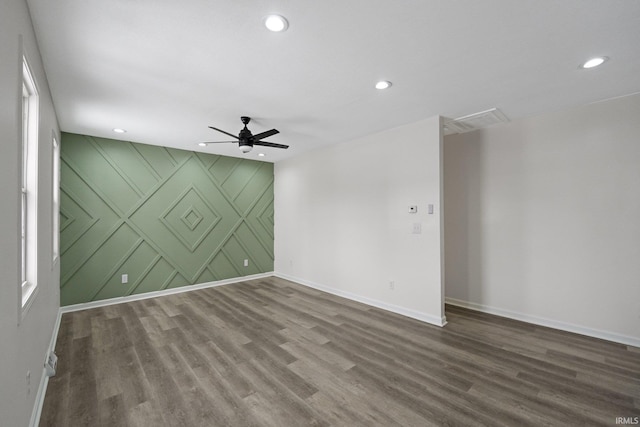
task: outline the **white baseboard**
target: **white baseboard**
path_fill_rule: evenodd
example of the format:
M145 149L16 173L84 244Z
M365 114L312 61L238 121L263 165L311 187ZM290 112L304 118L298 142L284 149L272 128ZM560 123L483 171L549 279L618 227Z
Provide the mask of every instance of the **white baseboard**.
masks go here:
M126 296L66 306L60 308L61 312L65 313L106 306L124 303L180 293L192 291L200 289L215 287L251 280L274 276L274 272L268 272L251 275L232 278L223 280L185 286L158 291L149 292L145 293Z
M217 281L174 288L158 291L115 298L72 305L59 308L50 343L46 355L55 350L62 314L71 312L123 303L191 291L207 288L214 287L251 280L274 276L273 272L257 274L239 277ZM29 425L32 427L37 427L39 424L49 378L46 374L44 367L44 358L43 360L43 371Z
M410 309L351 293L303 279L291 276L286 274L275 272L274 276L291 281L338 296L388 311L438 326L444 326L446 323L446 316L439 317L415 310Z
M611 332L594 329L572 324L521 313L458 299L446 297L444 303L486 313L547 327L587 336L606 340L631 346L640 347L640 339Z
M57 316L47 354L55 349L62 314L77 311L158 297L225 285L274 276L293 281L306 286L392 312L438 326L443 326L447 323L445 317L440 318L421 312L390 304L314 283L306 280L274 272L267 272L258 274L186 286L164 290L103 300L60 307ZM44 367L30 422L30 427L37 427L39 424L48 382Z
M47 388L49 379L44 368L44 362L50 353L55 350L62 314L61 310L58 311L49 345L44 358L43 359L43 368L39 385L29 425L31 427L37 427L39 424Z

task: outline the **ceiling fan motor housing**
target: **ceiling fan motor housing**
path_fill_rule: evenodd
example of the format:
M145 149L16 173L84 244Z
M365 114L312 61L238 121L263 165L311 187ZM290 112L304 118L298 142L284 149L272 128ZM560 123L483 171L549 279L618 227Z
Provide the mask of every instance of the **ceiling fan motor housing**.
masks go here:
M239 140L241 141L245 140L248 141L252 139L253 139L253 135L250 130L246 128L246 125L245 128L242 129L239 134Z
M245 123L245 127L240 131L239 138L239 148L242 152L246 153L252 150L253 146L254 138L250 130L246 126L245 120L242 121ZM249 118L243 117L244 120Z
M250 122L251 118L247 116L242 116L241 120L244 126L237 137L230 133L212 126L208 127L212 129L232 137L238 140L239 148L243 153L247 153L251 151L254 145L286 149L288 145L279 144L262 141L263 139L276 134L280 132L276 129L273 129L253 135L251 131L247 128L247 124ZM233 142L231 141L219 141L222 142Z

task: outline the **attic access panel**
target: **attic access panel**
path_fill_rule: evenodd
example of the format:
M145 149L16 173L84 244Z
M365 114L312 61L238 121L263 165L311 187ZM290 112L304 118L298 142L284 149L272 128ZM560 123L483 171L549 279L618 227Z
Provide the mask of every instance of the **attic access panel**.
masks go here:
M509 122L509 119L497 108L493 108L491 109L453 119L445 119L444 126L444 134L447 135L458 133L464 133L480 129L489 127L496 124Z

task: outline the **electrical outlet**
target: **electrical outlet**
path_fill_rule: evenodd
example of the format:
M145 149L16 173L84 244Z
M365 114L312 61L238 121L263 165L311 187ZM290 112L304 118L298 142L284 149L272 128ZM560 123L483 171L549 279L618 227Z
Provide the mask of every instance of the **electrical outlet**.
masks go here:
M244 267L248 267L249 265L249 261L248 259L244 259Z
M395 282L394 280L390 280L389 283L389 288L390 290L394 290L395 288Z
M127 284L128 282L128 274L122 274L121 279L121 283L123 284Z
M421 223L413 223L412 230L412 234L421 234L422 232Z

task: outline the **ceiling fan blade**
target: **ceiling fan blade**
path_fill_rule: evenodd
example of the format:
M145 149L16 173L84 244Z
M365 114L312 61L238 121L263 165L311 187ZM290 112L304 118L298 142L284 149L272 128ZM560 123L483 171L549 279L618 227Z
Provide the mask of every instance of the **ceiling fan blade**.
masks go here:
M286 145L273 143L260 141L256 141L252 144L254 145L270 147L277 148L287 149L290 146Z
M203 144L208 144L225 143L236 143L239 141L204 141L200 143Z
M236 140L240 139L238 137L232 134L217 128L210 126L208 127L219 132L223 133L236 139Z
M254 135L253 136L256 141L258 141L260 140L279 133L279 131L275 129L270 129L272 130L267 131Z

